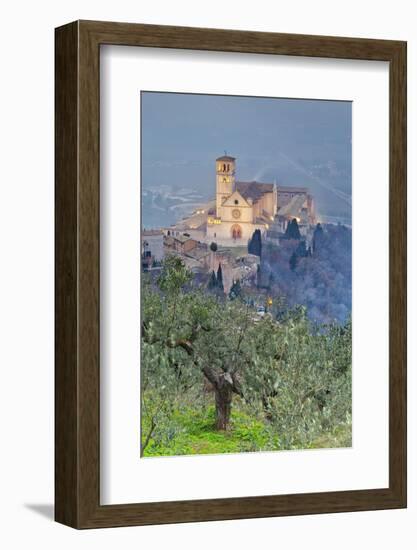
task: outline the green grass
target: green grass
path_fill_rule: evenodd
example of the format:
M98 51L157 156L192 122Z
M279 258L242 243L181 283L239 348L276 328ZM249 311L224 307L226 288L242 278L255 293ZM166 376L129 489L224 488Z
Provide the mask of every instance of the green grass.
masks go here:
M152 439L144 452L144 456L162 456L208 454L231 453L266 450L271 438L266 426L261 422L236 409L232 410L231 423L231 429L224 432L215 430L215 416L214 407L208 407L205 411L201 410L197 411L190 409L175 412L172 419L175 428L173 437L168 441L164 442L156 441Z
M312 449L327 448L347 448L352 446L352 428L351 423L346 423L336 427L331 433L325 433L321 436L315 439L308 447Z
M351 447L351 423L347 422L339 425L331 431L324 432L308 443L303 444L294 442L290 447L286 447L284 441L280 441L280 437L265 420L251 416L246 412L243 404L236 400L235 405L232 410L230 431L218 431L215 427L215 413L214 406L208 406L195 409L188 405L174 411L167 425L161 426L159 433L164 434L158 437L158 433L150 441L144 452L145 457L237 453L246 452L263 451ZM144 433L147 433L148 426L144 425Z

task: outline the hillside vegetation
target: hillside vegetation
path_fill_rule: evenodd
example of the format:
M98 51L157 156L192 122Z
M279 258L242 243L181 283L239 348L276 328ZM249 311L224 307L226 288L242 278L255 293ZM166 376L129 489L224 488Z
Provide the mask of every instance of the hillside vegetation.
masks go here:
M271 315L258 316L242 293L234 299L206 292L194 284L193 277L177 256L165 259L161 273L155 281L144 275L142 285L141 451L143 456L196 454L351 446L351 324L349 316L343 324L311 324L304 307L296 307L281 314L279 321Z
M285 309L301 304L306 308L308 316L311 320L320 323L336 323L343 324L350 318L352 294L352 268L351 259L352 233L350 228L342 225L316 225L311 246L307 246L299 233L296 220L293 220L287 239L282 239L279 246L267 243L262 248L260 270L258 276L258 288L269 295L281 298L285 303Z

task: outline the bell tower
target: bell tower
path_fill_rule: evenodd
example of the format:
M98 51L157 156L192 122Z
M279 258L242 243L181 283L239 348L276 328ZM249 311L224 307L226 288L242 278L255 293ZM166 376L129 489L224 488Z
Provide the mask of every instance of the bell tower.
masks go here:
M232 194L235 188L235 172L236 158L226 155L216 158L216 216L221 217L220 209L223 202L226 198Z

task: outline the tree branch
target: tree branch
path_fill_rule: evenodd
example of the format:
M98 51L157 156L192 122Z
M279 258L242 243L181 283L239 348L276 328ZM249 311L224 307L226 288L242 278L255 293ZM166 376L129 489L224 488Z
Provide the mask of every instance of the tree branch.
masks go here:
M233 383L232 388L233 392L243 398L244 396L242 386L236 373L232 371L231 375Z
M170 348L174 348L181 347L190 356L194 355L194 350L190 341L183 339L179 339L175 341L174 341L167 339L165 342L166 346Z
M217 373L216 373L214 369L208 366L204 366L201 370L208 380L216 387L219 385L219 377ZM198 366L197 362L196 365Z
M150 440L156 427L156 423L155 416L152 416L151 425L150 429L145 440L145 442L142 447L142 457L144 454L144 452L149 443Z

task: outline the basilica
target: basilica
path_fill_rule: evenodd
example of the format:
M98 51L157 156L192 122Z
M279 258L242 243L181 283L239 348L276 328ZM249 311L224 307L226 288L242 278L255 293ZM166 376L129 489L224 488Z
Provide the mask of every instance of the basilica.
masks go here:
M263 183L255 181L236 181L236 158L228 155L217 157L215 162L216 180L216 192L215 199L197 209L191 216L182 220L170 228L170 234L185 234L201 242L216 242L223 245L232 246L246 245L256 229L260 230L262 235L266 234L271 225L277 226L278 221L284 228L287 221L295 217L301 222L310 223L314 222L313 204L311 195L306 187L288 187L278 186L274 183Z
M208 212L206 233L208 238L215 241L248 241L256 229L260 229L263 234L273 219L277 211L277 194L276 185L272 183L267 183L236 181L235 175L236 169L236 158L225 155L216 159L216 196L215 207Z

